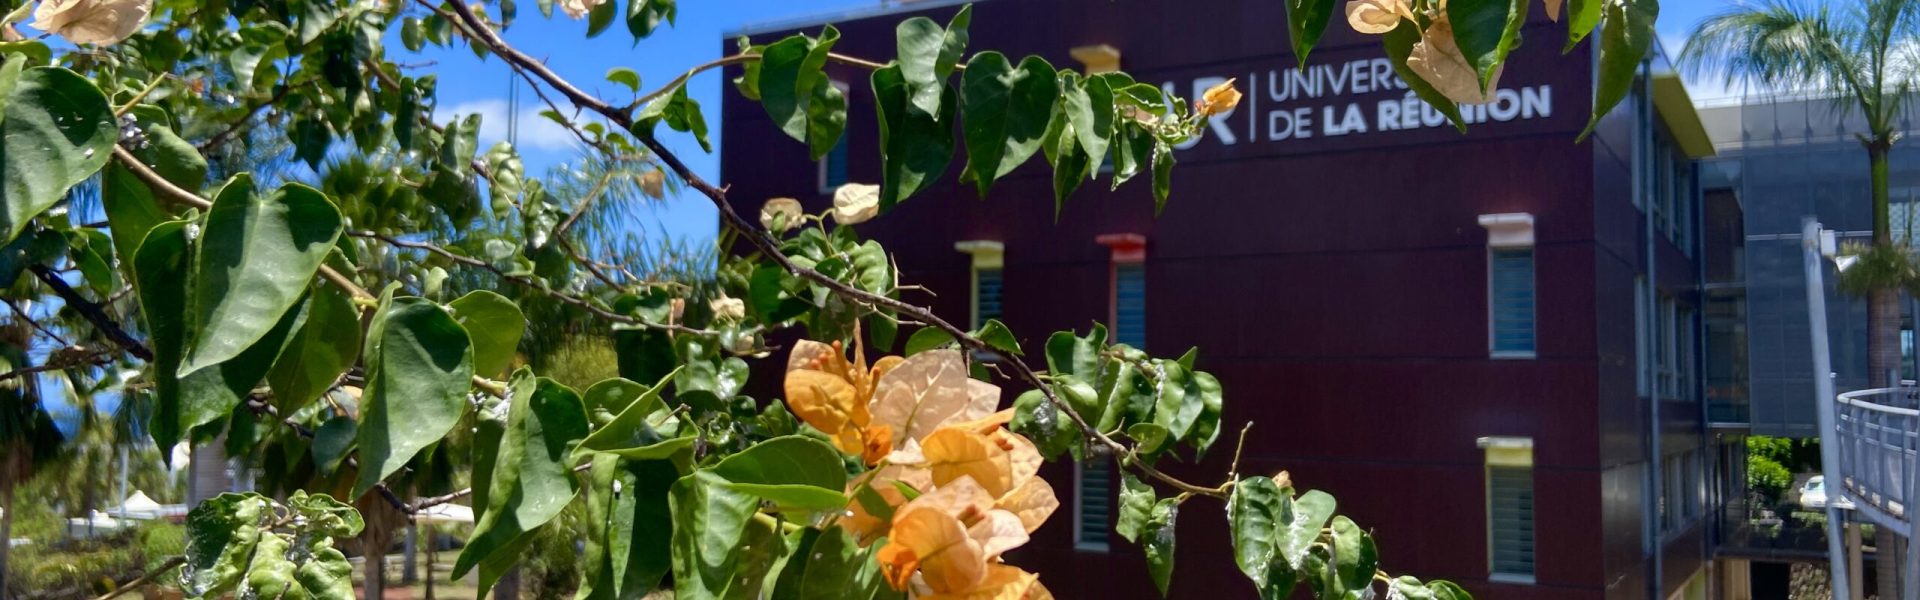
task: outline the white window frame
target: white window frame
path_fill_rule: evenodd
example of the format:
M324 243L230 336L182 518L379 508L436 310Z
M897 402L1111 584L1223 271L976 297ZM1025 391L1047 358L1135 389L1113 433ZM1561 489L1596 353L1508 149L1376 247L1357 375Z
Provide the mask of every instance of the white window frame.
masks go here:
M1493 533L1493 506L1492 469L1496 467L1507 468L1526 468L1532 475L1533 467L1533 439L1526 437L1490 436L1478 438L1477 445L1486 452L1483 465L1484 525L1483 530L1486 534L1486 553L1489 582L1532 585L1537 581L1539 544L1538 517L1534 521L1534 532L1533 547L1535 559L1535 572L1531 574L1506 573L1495 571L1495 537ZM1534 514L1539 512L1537 492L1534 498Z
M1538 283L1539 257L1536 251L1533 216L1527 213L1480 214L1477 223L1488 231L1487 251L1485 255L1486 291L1486 341L1490 358L1498 360L1526 360L1538 358L1540 340L1538 315L1540 302ZM1496 250L1515 250L1526 249L1530 254L1533 269L1528 279L1533 292L1533 351L1497 350L1496 319L1497 315L1494 288L1494 255Z
M992 270L1002 272L1002 308L1004 313L1004 258L1005 248L1002 242L990 240L967 240L954 243L955 250L970 255L970 328L976 330L984 324L980 314L980 299L981 295L980 272L984 270Z

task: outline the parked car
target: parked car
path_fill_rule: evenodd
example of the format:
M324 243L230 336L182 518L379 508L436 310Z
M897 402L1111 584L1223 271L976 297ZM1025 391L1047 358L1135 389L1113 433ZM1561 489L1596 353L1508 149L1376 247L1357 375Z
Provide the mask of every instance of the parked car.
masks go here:
M1801 487L1799 495L1799 503L1802 507L1810 509L1824 509L1827 505L1828 499L1823 476L1813 476Z

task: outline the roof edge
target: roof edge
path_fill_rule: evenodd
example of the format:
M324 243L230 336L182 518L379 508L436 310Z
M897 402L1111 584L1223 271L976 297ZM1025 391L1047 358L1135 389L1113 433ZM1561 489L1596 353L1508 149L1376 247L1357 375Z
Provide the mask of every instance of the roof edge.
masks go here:
M864 19L979 2L984 0L931 0L891 1L883 0L875 6L852 8L742 25L736 29L724 31L722 36L726 39L799 29L819 25Z

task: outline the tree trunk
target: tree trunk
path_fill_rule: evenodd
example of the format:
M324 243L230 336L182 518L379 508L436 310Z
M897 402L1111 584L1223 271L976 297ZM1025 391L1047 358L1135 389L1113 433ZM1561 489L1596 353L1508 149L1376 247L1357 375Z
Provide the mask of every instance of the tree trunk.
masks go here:
M424 581L424 600L435 600L435 569L437 537L433 525L428 525L422 536L426 550L426 577Z
M384 559L386 548L391 539L389 532L375 531L370 526L362 539L362 550L364 573L363 599L368 600L378 600L384 597L385 582Z
M0 599L7 596L8 555L10 551L11 541L11 533L15 510L13 482L5 473L0 473L0 510L5 513L0 515Z
M504 573L495 584L492 591L492 597L496 600L518 600L520 596L522 567L516 565Z
M1899 289L1873 289L1868 296L1868 377L1869 387L1878 388L1898 386L1902 358L1899 338L1902 325ZM1891 230L1888 181L1888 157L1892 139L1887 136L1877 136L1866 143L1870 161L1874 245L1884 247L1895 246ZM1876 582L1880 598L1900 598L1900 574L1903 568L1898 547L1900 542L1890 529L1877 528L1875 538L1877 573Z

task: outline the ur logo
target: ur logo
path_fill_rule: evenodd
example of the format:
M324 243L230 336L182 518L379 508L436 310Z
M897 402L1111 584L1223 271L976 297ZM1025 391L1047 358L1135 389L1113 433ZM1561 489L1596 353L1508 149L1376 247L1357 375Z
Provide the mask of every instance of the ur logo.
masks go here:
M1210 76L1193 79L1191 90L1184 94L1179 93L1173 82L1165 82L1162 87L1164 93L1170 96L1177 95L1188 99L1190 103L1199 99L1207 89L1227 81L1225 77ZM1239 109L1238 107L1210 117L1208 121L1212 136L1224 145L1235 145L1238 139L1227 120ZM1197 136L1175 146L1175 149L1185 150L1198 144L1202 136Z

